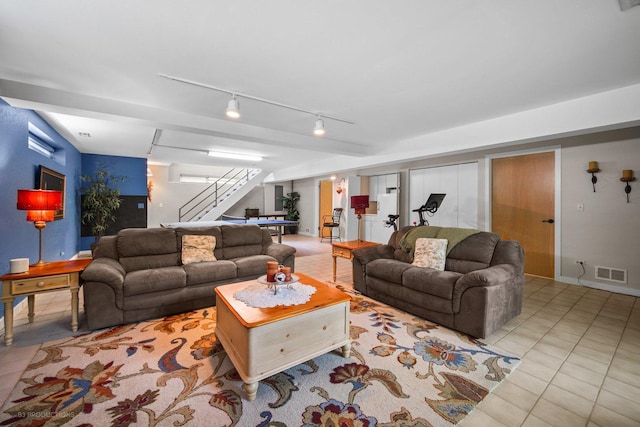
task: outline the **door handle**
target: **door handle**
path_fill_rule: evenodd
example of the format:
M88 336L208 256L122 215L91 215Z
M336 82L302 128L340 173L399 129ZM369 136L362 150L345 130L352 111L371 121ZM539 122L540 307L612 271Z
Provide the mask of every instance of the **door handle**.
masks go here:
M554 219L545 219L547 220L542 220L542 222L549 223L549 224L553 224L555 222Z

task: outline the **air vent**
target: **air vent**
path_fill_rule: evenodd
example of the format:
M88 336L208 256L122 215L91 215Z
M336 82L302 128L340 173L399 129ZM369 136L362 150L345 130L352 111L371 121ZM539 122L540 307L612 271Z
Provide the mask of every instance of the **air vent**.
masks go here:
M627 283L627 270L610 268L611 267L596 266L595 269L596 274L596 278L601 279L617 282L623 283Z

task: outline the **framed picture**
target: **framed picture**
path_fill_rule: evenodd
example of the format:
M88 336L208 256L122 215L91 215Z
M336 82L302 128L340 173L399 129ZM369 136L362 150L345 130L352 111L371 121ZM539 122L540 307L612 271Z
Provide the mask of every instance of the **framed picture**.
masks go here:
M54 220L63 219L65 210L65 195L66 179L65 175L61 174L43 166L40 166L39 185L39 189L50 190L57 190L62 192L62 209L55 211Z

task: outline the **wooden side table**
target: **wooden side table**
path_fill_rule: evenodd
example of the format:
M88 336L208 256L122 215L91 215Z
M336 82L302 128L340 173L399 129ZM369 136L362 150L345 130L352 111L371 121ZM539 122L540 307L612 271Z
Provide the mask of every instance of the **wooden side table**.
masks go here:
M13 303L16 296L28 296L28 319L31 324L34 318L35 295L41 293L69 289L71 293L71 302L72 314L71 327L74 332L78 330L78 318L79 304L78 293L80 285L79 280L79 275L93 259L88 258L68 261L55 261L39 267L32 266L26 273L6 274L0 277L2 284L2 300L4 304L5 345L10 346L13 341Z
M337 257L340 257L351 260L353 257L352 251L361 247L374 246L380 245L379 243L364 241L354 240L352 241L338 242L332 243L333 271L333 282L337 281L336 280L337 266Z

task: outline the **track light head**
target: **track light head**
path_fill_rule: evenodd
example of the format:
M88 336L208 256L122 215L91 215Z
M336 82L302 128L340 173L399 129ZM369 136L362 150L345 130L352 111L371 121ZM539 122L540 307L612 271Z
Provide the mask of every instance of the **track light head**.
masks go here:
M231 118L236 119L240 117L239 108L239 103L237 100L235 95L234 94L231 100L229 100L228 105L226 111L226 115Z
M314 135L319 136L321 136L325 134L324 124L322 119L318 117L315 122Z

